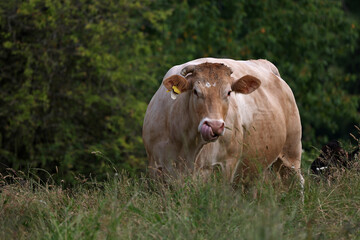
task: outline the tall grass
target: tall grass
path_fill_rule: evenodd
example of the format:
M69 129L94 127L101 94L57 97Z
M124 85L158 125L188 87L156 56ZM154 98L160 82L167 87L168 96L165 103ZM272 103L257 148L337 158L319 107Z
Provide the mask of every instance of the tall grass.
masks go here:
M49 183L40 184L32 179L3 176L0 197L0 239L218 239L360 239L360 175L355 170L346 172L331 182L319 180L309 175L305 175L306 180L304 204L299 198L298 189L283 191L276 185L257 180L253 188L258 192L255 196L251 190L244 193L241 189L235 189L217 178L204 182L197 179L191 179L166 185L155 182L144 177L131 178L125 173L117 174L105 182L99 183L93 180L80 179L75 187L67 189L60 185L53 185Z

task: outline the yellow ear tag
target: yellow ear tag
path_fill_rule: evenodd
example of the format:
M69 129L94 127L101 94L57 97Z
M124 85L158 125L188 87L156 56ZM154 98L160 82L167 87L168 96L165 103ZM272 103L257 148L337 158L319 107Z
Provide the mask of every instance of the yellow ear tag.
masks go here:
M182 92L176 87L178 86L173 86L172 89L173 89L175 93L179 94Z
M172 86L173 91L172 89L171 94L171 98L174 100L178 97L176 96L182 92L176 87L178 86ZM166 92L170 92L170 90L169 90Z

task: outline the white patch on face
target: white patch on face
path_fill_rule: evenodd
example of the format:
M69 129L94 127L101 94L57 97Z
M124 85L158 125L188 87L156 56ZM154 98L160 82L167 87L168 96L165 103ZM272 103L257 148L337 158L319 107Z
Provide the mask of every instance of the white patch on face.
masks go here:
M216 83L210 84L212 83L206 82L205 87L210 88L211 87L215 87L216 85ZM200 81L199 84L201 84Z

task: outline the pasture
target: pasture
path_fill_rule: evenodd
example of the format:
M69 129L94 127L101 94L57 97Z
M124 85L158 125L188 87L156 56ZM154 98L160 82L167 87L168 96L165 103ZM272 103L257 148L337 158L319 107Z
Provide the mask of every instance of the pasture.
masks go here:
M358 155L354 169L335 171L331 179L323 179L311 175L309 171L311 163L319 154L317 149L330 140L348 141L349 135L360 122L360 0L329 1L317 0L296 1L286 0L235 1L227 0L180 1L32 0L28 1L0 1L0 239L241 239L360 239L360 167ZM301 118L303 156L301 169L305 179L305 197L303 202L296 184L288 190L278 183L257 179L246 192L241 185L233 187L215 173L208 182L191 178L162 184L149 179L149 162L142 137L145 112L164 75L171 67L202 57L228 58L240 60L265 59L273 63L294 94ZM212 135L205 120L200 128L208 140L221 135L221 130ZM259 127L259 138L254 138L255 145L267 148L267 143L258 142L264 135ZM190 111L178 111L173 119L178 119ZM226 126L214 119L219 131ZM270 122L283 126L280 122L268 120L266 126ZM230 147L230 139L222 145ZM267 103L267 98L261 98L261 103ZM162 153L164 147L160 145L158 153ZM181 156L176 149L171 153ZM160 126L157 133L165 132Z
M339 172L332 180L322 180L306 172L309 166L304 166L305 188L305 201L302 205L296 186L287 191L278 184L270 184L258 179L250 190L244 192L239 188L233 188L223 181L220 176L216 176L206 183L197 179L187 179L182 182L176 182L166 185L154 182L146 177L131 177L124 172L109 176L107 181L101 183L91 179L78 178L77 182L71 189L52 182L50 177L48 182L40 182L20 172L13 172L1 177L0 212L0 239L263 239L359 239L360 233L360 177L356 169Z

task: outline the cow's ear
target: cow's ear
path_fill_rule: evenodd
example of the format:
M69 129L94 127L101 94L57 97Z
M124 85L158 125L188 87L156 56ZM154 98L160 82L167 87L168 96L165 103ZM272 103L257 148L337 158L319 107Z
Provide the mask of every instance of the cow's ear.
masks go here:
M232 84L232 90L238 93L247 94L248 94L254 91L261 85L261 81L257 78L253 76L249 75L245 75L236 81Z
M163 81L163 85L170 91L171 91L175 88L172 87L174 87L180 91L179 93L186 91L190 89L190 85L189 81L185 79L185 78L179 75L173 75L167 78Z

